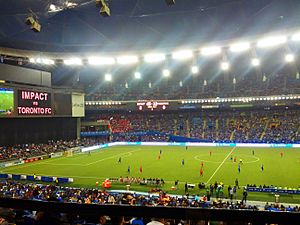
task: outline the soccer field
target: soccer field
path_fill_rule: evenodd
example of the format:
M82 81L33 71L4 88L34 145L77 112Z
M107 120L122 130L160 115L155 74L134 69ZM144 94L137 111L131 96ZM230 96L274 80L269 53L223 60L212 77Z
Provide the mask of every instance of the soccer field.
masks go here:
M2 93L0 89L0 116L5 116L7 114L7 110L13 110L14 102L14 96L13 92L9 93L3 92Z
M179 179L180 185L180 189L172 193L183 193L183 187L185 182L197 184L192 192L196 193L199 192L197 185L201 182L208 184L216 182L222 182L226 185L234 185L236 177L238 178L240 187L248 184L265 185L272 185L280 187L298 188L300 181L300 149L260 148L211 147L189 147L186 151L185 147L181 147L165 146L161 147L155 146L118 146L94 151L90 155L85 153L67 157L54 158L2 169L2 173L30 174L69 177L74 178L74 186L85 187L95 187L95 181L101 183L105 178L124 177L163 178L166 183L163 188L170 193L175 180ZM131 187L133 190L142 191L149 191L150 187L136 184ZM112 189L125 189L125 184L112 183ZM200 176L200 169L203 161L203 177ZM243 162L238 173L238 165L241 158ZM161 149L163 151L159 160L159 154ZM121 163L117 162L121 156ZM128 171L128 166L130 166L130 174ZM262 164L265 169L262 171ZM142 173L139 171L142 166ZM181 163L184 159L184 165Z

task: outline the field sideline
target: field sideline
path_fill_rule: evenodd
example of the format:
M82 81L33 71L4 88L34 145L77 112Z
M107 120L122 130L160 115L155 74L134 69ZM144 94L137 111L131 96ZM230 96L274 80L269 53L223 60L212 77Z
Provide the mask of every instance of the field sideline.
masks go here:
M248 184L265 185L272 185L280 187L298 188L300 181L300 149L262 148L211 147L189 147L186 151L185 147L171 146L117 146L94 151L91 154L85 153L68 157L54 158L2 169L2 173L31 174L68 177L74 177L74 186L85 187L95 187L96 180L100 183L106 178L118 177L123 176L150 178L163 178L166 182L164 189L171 193L171 186L174 185L174 181L178 179L182 187L185 182L197 184L201 182L209 184L216 181L222 182L226 185L233 185L237 177L241 186ZM151 188L139 185L132 185L132 189L139 191L147 191ZM111 189L125 189L125 184L113 184ZM244 161L238 173L238 163L241 158ZM200 176L200 169L203 161L203 177ZM173 193L182 193L184 188L181 188ZM192 192L199 192L197 186ZM161 149L163 151L159 160L158 158ZM122 162L117 163L121 156ZM128 173L128 166L130 166L130 173ZM233 162L235 157L238 162ZM142 166L142 173L139 171ZM279 154L283 152L283 157ZM181 164L184 159L184 165Z

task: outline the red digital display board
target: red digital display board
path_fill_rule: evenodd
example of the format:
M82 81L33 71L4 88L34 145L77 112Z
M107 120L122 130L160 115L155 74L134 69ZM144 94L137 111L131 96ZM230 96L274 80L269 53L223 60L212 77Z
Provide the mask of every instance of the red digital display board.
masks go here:
M163 101L144 101L142 102L137 102L138 111L139 110L152 110L150 111L157 110L165 110L169 104L169 102Z
M47 92L36 91L28 90L18 90L18 100L17 111L18 115L27 116L37 116L35 115L44 116L51 116L52 114L51 97L51 93Z

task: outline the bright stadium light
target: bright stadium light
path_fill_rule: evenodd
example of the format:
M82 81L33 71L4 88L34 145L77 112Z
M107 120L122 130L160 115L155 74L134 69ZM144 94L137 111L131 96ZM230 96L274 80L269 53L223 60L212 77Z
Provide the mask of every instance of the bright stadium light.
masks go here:
M193 57L193 52L190 50L182 50L174 52L173 51L172 57L173 59L177 59L181 60L188 59Z
M240 43L235 43L230 46L230 51L235 52L240 52L245 51L250 49L250 43L248 42L238 42Z
M150 54L146 54L144 57L144 61L148 63L152 63L164 61L166 58L165 54L159 53L148 53Z
M141 79L141 73L139 72L135 72L134 75L135 79Z
M268 37L258 40L257 45L257 47L263 48L266 47L271 47L283 44L287 42L287 37L285 36L276 36L272 37Z
M29 61L31 63L35 63L36 62L34 58L30 58Z
M82 65L82 60L79 58L72 58L64 60L64 64L67 65Z
M225 71L229 70L230 66L228 62L222 62L221 65L221 69Z
M169 77L170 75L170 70L166 69L164 69L163 72L163 76L165 77Z
M252 66L256 67L260 65L260 60L257 58L253 58L251 61Z
M117 60L118 64L126 65L127 64L133 64L138 62L139 60L137 56L131 56L127 55L129 56L121 56L117 57Z
M191 67L191 70L192 74L196 74L199 73L199 67L195 65Z
M296 41L300 41L300 31L299 33L295 33L291 38L291 40Z
M295 56L292 54L287 54L285 57L285 61L289 63L294 61L295 60Z
M213 47L205 47L201 49L201 54L204 56L216 55L221 53L222 49L220 47L216 46L211 46Z
M46 58L42 58L41 61L43 64L50 65L54 65L55 61L54 63L54 60Z
M112 81L112 75L107 73L106 75L105 73L105 81L110 81L108 82Z
M88 59L88 63L91 65L114 65L115 63L115 59L112 57L89 57Z

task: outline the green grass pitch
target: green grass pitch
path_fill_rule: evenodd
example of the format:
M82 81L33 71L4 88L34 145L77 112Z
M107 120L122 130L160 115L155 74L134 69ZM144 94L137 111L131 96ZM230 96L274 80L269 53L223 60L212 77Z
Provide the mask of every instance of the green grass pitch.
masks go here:
M8 109L13 110L14 104L14 94L12 93L8 93L0 92L0 116L5 116Z
M94 187L97 180L100 184L106 178L118 177L124 176L151 178L163 178L166 182L163 188L169 193L180 194L184 193L184 182L196 184L196 187L189 192L201 194L205 192L198 189L197 184L200 182L207 183L222 182L226 185L233 185L237 177L241 186L248 184L265 185L274 185L279 187L298 188L300 185L300 149L258 148L209 147L189 147L187 151L184 147L160 146L119 146L93 151L90 155L86 153L67 157L63 157L45 160L2 169L3 173L31 174L68 177L73 177L74 181L73 186L84 187ZM253 199L272 200L274 196L268 196L268 194L256 194L252 193L248 196ZM131 190L142 191L149 191L151 187L138 185L131 185ZM285 196L288 202L300 202L300 196ZM112 189L125 189L125 184L112 183ZM171 188L177 178L180 183L178 190L172 191ZM241 158L243 162L240 173L238 171L238 163ZM202 161L204 165L203 177L200 176L200 170ZM162 152L160 159L158 157L161 148ZM122 162L118 163L119 156L122 158ZM130 166L131 172L127 172L128 166ZM142 166L143 172L140 174L140 166ZM264 171L260 170L263 163ZM238 162L233 162L235 156ZM279 154L283 151L283 157ZM227 194L227 189L225 188L225 194ZM254 149L254 156L251 150ZM184 165L181 164L184 158Z

